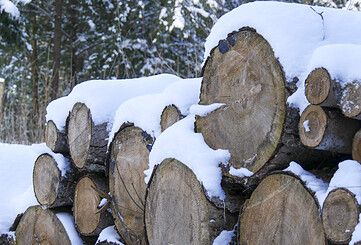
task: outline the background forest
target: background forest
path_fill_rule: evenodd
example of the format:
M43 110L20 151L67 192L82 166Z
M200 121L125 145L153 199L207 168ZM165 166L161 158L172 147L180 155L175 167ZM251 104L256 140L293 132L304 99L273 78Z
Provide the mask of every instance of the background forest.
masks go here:
M144 0L140 1L126 0L21 0L0 0L0 79L0 93L1 97L0 114L0 142L28 144L44 141L44 133L46 106L49 102L57 98L68 94L77 83L92 79L116 79L133 78L163 73L169 73L188 78L200 76L203 57L203 46L212 26L220 16L247 1L235 0ZM295 2L356 10L361 9L358 1L296 0ZM12 3L18 12L7 11L6 5Z

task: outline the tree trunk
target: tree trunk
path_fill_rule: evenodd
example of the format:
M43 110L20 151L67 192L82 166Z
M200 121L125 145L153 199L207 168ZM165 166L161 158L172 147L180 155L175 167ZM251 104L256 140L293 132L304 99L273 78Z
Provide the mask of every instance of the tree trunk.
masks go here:
M69 236L63 225L60 221L56 215L54 211L48 209L44 209L40 206L32 206L27 209L23 216L15 233L16 237L16 244L42 244L65 245L70 245L71 243Z
M279 173L270 175L264 179L252 194L251 198L244 204L239 224L239 244L275 244L279 245L286 244L300 245L307 244L325 244L325 238L319 212L319 208L317 202L311 193L307 190L302 181L298 178L285 173Z
M144 215L145 195L147 186L144 180L145 176L144 171L148 169L149 155L153 142L153 138L140 128L129 125L124 125L117 133L112 142L110 149L109 183L110 193L113 199L112 212L116 226L121 236L127 244L146 244L144 224Z
M78 65L78 60L76 44L77 36L77 29L78 25L77 16L77 1L75 0L70 0L68 5L69 7L68 11L70 16L69 15L70 25L70 32L69 34L70 38L69 38L71 54L70 63L71 72L70 73L70 89L72 90L74 86L78 84L78 77L77 73L79 68Z
M175 159L165 159L154 171L148 187L145 210L145 222L148 240L150 245L157 244L211 244L221 231L226 230L232 230L237 220L237 214L232 214L222 208L218 208L206 197L203 187L191 169Z
M76 103L68 117L67 122L67 132L69 148L69 151L75 165L80 171L91 172L105 172L105 167L108 133L106 124L94 125L90 111L86 105L82 103Z
M63 131L59 131L55 124L52 120L49 120L46 125L45 138L46 145L50 148L53 152L62 154L67 155L69 154L69 148L67 140L66 133Z
M310 73L305 82L305 94L308 100L311 104L323 106L328 107L339 108L341 96L342 92L340 84L335 81L337 80L332 80L328 71L324 68L317 68Z
M348 243L351 239L352 234L355 228L359 221L360 208L354 194L348 190L344 188L337 188L329 193L327 197L324 202L322 212L322 218L324 230L327 238L332 242L337 244L341 244Z
M358 161L360 164L361 162L361 130L358 130L353 139L352 146L352 159Z
M172 104L173 105L166 106L163 111L161 115L161 130L162 132L166 130L169 127L180 120L184 116L182 116L180 111L176 106Z
M299 124L299 129L301 142L305 145L312 148L352 155L352 141L354 136L361 126L361 123L357 120L350 119L343 116L338 110L314 105L310 105L303 111Z
M75 225L79 233L85 236L97 236L105 228L113 224L114 224L112 216L106 209L104 212L97 212L100 210L98 207L102 199L97 191L98 190L105 193L108 193L108 187L106 178L102 177L98 174L99 175L89 175L81 178L78 182L75 189L74 202L74 209L73 207Z
M361 83L357 81L354 82L346 85L346 86L343 91L341 101L341 109L344 115L355 119L361 120Z
M51 155L46 153L39 156L36 160L34 165L33 174L33 185L35 196L40 204L50 208L65 206L71 206L73 203L74 192L76 181L76 174L74 169L70 169L70 170L66 172L65 176L62 175L57 162Z

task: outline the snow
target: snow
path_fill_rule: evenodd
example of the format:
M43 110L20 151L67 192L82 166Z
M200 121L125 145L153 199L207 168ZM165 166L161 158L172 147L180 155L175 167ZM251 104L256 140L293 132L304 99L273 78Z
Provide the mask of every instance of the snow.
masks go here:
M59 130L64 130L66 119L74 104L78 102L86 103L91 112L95 126L104 123L109 123L109 127L111 128L115 113L118 107L124 102L134 97L147 94L158 93L162 91L166 86L176 81L181 79L174 75L166 74L159 75L134 79L118 80L94 80L81 83L73 88L72 92L68 96L62 97L49 103L47 107L46 121L53 120Z
M231 231L223 230L217 238L213 241L213 245L222 245L229 244L232 240L232 238L236 235L235 233L235 229Z
M19 17L20 13L18 9L14 3L13 3L9 0L0 0L0 12L2 12L4 11L12 16L12 17L17 18Z
M111 242L115 244L123 245L123 243L119 242L120 237L116 231L115 228L115 226L110 226L106 228L100 233L96 243L103 242L107 242L111 243Z
M68 213L57 213L56 215L62 224L65 229L67 233L69 238L72 245L83 245L83 242L79 236L78 232L76 230L74 222L73 216Z

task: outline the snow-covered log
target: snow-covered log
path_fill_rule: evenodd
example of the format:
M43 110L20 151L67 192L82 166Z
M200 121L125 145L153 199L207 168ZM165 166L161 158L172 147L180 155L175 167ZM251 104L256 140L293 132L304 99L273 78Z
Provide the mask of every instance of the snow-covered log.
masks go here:
M113 224L114 224L112 216L106 209L104 210L101 209L101 205L104 205L103 200L100 193L108 193L108 187L106 178L101 176L99 175L88 175L81 178L78 182L75 189L74 198L74 205L73 209L75 225L79 233L85 236L97 236L105 228Z
M201 184L191 169L176 159L165 159L154 171L149 184L147 193L145 211L145 222L148 240L150 245L161 244L212 244L213 240L224 230L232 230L237 220L237 214L231 214L226 209L216 207L207 197Z
M52 120L49 120L46 125L45 134L45 142L48 147L54 152L57 153L61 153L66 155L69 154L69 148L67 140L66 133L63 131L58 130L58 129L55 124Z
M144 180L145 176L144 171L148 169L149 155L153 142L153 138L140 128L136 127L131 124L127 124L122 126L114 138L110 146L109 169L109 187L112 198L112 214L114 218L116 226L123 240L128 244L146 244L144 224L144 215L145 195L147 186Z
M361 120L361 82L357 81L355 81L352 83L347 84L343 91L341 101L341 109L344 115L355 119Z
M63 213L64 210L59 211L44 209L40 206L32 206L27 209L20 221L15 233L16 237L16 244L42 244L65 245L79 245L83 243L76 232L73 222L71 220L71 215L67 213Z
M68 165L69 169L61 169L58 162L49 154L45 153L42 154L36 159L33 170L33 185L35 196L39 204L43 205L50 208L65 206L71 206L73 203L74 192L76 181L77 175L77 171L69 166Z
M107 124L105 123L99 125L95 125L92 118L90 109L83 103L76 103L69 115L67 121L67 132L70 155L75 165L80 171L95 172L105 172L106 153L108 132L107 131Z
M339 110L330 108L327 108L315 105L309 105L302 113L299 123L299 130L301 142L305 145L312 148L351 155L352 153L352 143L354 136L361 126L360 121L352 119L343 116Z
M332 242L336 244L344 244L348 243L351 239L352 234L355 228L359 221L360 208L354 194L348 190L344 188L336 188L329 193L324 202L322 212L322 218L324 230L327 238Z
M161 130L162 132L175 123L179 121L183 117L179 109L174 104L165 107L161 115L161 123L160 121L161 126Z
M326 244L326 241L320 216L318 203L314 197L299 178L285 172L283 173L271 174L262 181L252 194L250 199L245 202L240 218L239 227L239 243L242 244L306 244Z

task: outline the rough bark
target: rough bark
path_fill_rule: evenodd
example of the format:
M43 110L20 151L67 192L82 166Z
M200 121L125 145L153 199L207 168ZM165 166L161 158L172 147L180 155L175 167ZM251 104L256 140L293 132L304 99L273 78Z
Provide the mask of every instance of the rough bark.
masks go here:
M308 100L311 104L335 108L339 108L341 96L342 93L340 84L336 82L336 80L331 79L329 72L324 68L317 68L310 73L307 78L305 82L305 94Z
M68 117L67 122L67 132L70 155L75 165L80 171L91 172L105 172L106 153L108 132L107 131L107 124L94 125L90 110L84 103L76 103Z
M361 83L358 81L354 81L353 83L347 84L343 91L341 101L341 108L342 112L345 116L360 120L361 120Z
M62 154L67 155L69 154L69 148L67 140L66 133L63 131L58 130L58 129L55 124L52 120L49 120L46 125L45 134L45 140L46 144L53 152Z
M99 194L96 190L99 190L103 192L108 193L109 189L108 187L106 178L102 177L98 174L99 175L90 175L82 177L78 182L75 189L74 200L74 207L73 209L75 225L79 233L84 236L95 236L99 235L102 230L107 227L114 224L112 216L106 209L104 212L97 212L100 210L98 206L102 200Z
M359 121L344 117L338 110L314 105L309 105L304 111L299 122L299 129L301 142L305 145L312 148L347 154L352 154L352 141L354 136L361 126Z
M71 243L68 235L63 225L57 217L55 212L48 209L44 209L40 206L32 206L27 209L23 216L15 233L16 237L16 244L42 244L65 245L70 245Z
M233 167L237 168L246 167L252 172L256 172L261 169L274 153L281 138L285 119L286 101L286 94L284 74L278 61L275 57L272 49L266 40L252 29L246 28L228 36L227 40L221 42L211 53L205 64L199 104L206 105L217 103L224 103L225 105L204 117L197 117L196 124L197 132L201 132L207 144L214 149L226 149L230 151L231 157L230 162Z
M352 159L358 161L360 164L361 162L361 130L358 130L353 139L352 146Z
M39 156L36 160L34 165L33 174L33 185L35 196L40 204L50 208L58 207L63 206L71 206L73 203L74 192L76 181L77 175L75 169L71 169L67 172L65 176L62 176L61 172L55 159L49 154L46 153Z
M327 238L332 242L338 244L344 244L349 242L356 225L358 224L359 220L360 207L355 197L355 195L348 190L344 188L337 188L329 193L324 202L322 212L322 218L324 230Z
M110 147L109 170L109 185L110 193L113 199L112 212L116 226L121 236L127 244L146 244L144 221L144 215L145 195L147 186L144 180L145 176L144 171L149 168L149 155L153 142L153 138L140 128L127 124L122 127L115 136Z
M272 174L265 178L255 190L252 194L251 198L244 204L239 224L239 244L275 244L279 245L284 244L320 244L325 244L325 238L319 212L319 208L317 202L313 196L307 189L299 178L293 176L285 173Z
M170 106L166 106L163 111L161 117L161 130L162 132L166 130L169 127L180 120L183 117L179 109L174 105L168 105Z
M145 222L148 240L150 245L155 244L212 244L213 240L219 235L222 230L232 230L238 218L222 208L217 208L206 196L203 188L191 169L175 159L165 159L154 171L149 185L146 199L145 214Z

